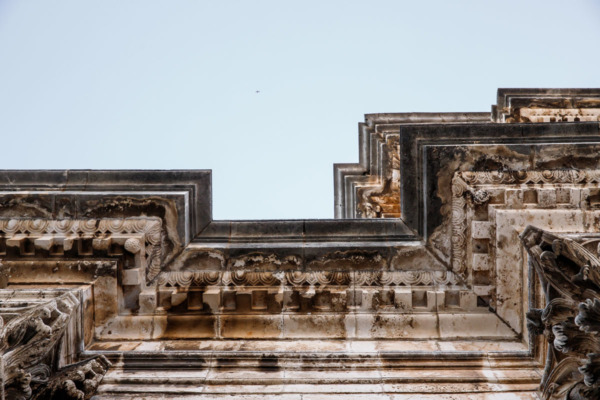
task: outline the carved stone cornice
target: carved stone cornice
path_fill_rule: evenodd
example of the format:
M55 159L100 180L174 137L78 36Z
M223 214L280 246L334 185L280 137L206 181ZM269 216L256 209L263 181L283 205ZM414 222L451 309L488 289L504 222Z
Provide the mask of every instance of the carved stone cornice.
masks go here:
M176 247L185 245L212 220L211 174L209 170L40 170L35 171L19 170L1 170L0 175L0 217L5 218L50 219L56 220L69 219L89 219L124 218L145 216L160 218L171 246Z
M596 184L600 183L600 170L559 169L561 170L538 170L457 172L452 180L452 271L468 279L467 262L467 239L473 237L473 220L474 208L478 206L486 206L491 202L490 206L495 208L502 207L519 209L528 208L545 208L554 209L585 208L585 203L590 194L591 189L597 188ZM482 226L484 221L480 215L476 224ZM531 195L531 199L522 199L526 191ZM493 225L489 225L489 229L494 229Z
M408 125L476 123L486 123L491 122L489 113L391 113L387 114L365 114L365 122L359 124L359 162L355 164L334 164L335 205L334 210L335 218L401 218L400 191L400 159L399 130L401 126Z
M492 115L495 122L518 123L579 122L587 121L592 122L600 122L600 91L596 89L586 89L577 88L573 89L498 89L497 104L492 107Z
M6 259L10 259L11 247L20 256L35 256L36 251L46 252L50 256L60 257L70 252L74 252L81 257L97 258L101 255L116 256L122 255L124 250L135 256L133 265L129 266L127 275L133 277L135 272L139 274L137 285L141 284L142 277L149 281L155 278L161 270L163 264L174 257L173 248L170 253L165 254L166 233L162 229L162 221L158 218L90 219L80 220L67 219L59 220L35 219L0 219L0 256Z
M547 345L526 332L528 305L535 309L542 301L519 236L529 224L574 241L593 253L598 241L597 226L600 219L600 134L598 122L575 121L570 110L566 121L514 124L496 122L489 113L447 114L374 114L361 127L360 164L336 167L336 216L363 218L324 220L211 221L210 212L210 175L208 171L0 171L0 288L0 310L6 322L48 301L43 298L24 311L1 293L33 294L32 289L74 293L79 303L52 356L60 355L39 397L87 397L97 386L108 366L102 358L81 362L88 357L105 356L115 364L102 381L95 398L215 398L252 392L251 398L264 398L267 393L300 398L310 390L316 396L334 391L399 398L470 397L476 399L535 398ZM532 332L547 332L557 339L553 351L577 352L578 368L598 342L588 334L596 328L594 304L583 290L577 300L551 298L550 308L529 313ZM532 108L544 115L571 107L567 104L524 103L522 98L509 104L524 117ZM584 386L586 372L571 368L569 359L551 381L563 384L579 373ZM593 268L574 271L575 284L596 279ZM578 302L588 305L581 319ZM569 255L577 260L584 252Z
M492 113L410 113L366 114L364 123L359 124L359 162L355 164L335 164L334 169L335 193L335 218L401 218L401 183L400 148L399 133L403 126L504 123L600 122L600 91L596 89L498 89L497 104L492 106Z
M456 172L452 180L452 262L452 271L466 281L478 295L517 331L522 331L524 314L515 298L521 297L526 288L519 272L527 267L515 268L520 264L524 264L520 252L520 246L517 236L529 224L538 224L546 229L587 232L594 229L593 224L586 222L596 218L598 208L594 198L600 191L600 170L561 169L556 170L487 171L470 171Z

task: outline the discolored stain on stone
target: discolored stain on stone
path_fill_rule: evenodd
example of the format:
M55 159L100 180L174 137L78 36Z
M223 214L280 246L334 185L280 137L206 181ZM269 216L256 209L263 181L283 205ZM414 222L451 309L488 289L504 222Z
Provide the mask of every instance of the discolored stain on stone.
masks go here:
M230 258L227 263L228 269L236 270L237 269L246 269L266 271L271 271L286 270L296 268L302 265L302 261L300 257L294 255L280 256L273 254L266 254L255 252L246 255Z
M225 269L226 261L224 253L222 251L211 249L195 249L193 250L186 250L172 263L168 266L168 270L172 271L199 270L221 270Z
M350 250L346 251L338 251L317 257L315 259L308 261L308 268L315 270L333 270L356 269L386 269L388 265L387 259L383 257L381 253L377 251L359 250Z

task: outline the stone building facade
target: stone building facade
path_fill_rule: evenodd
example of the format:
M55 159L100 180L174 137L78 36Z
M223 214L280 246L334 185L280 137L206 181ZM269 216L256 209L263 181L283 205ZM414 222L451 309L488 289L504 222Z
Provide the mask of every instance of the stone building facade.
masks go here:
M369 114L359 128L360 163L334 165L335 220L219 221L211 219L211 171L0 171L0 399L269 399L292 400L329 399L599 399L600 331L600 89L500 89L491 113Z

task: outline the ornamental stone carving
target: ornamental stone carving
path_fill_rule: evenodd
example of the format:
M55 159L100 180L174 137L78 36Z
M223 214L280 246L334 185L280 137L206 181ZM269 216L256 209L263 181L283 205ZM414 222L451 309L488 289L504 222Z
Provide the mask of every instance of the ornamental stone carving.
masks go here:
M60 348L63 344L65 333L69 326L74 324L80 304L75 294L68 292L37 305L29 298L24 298L14 292L13 307L4 307L0 312L0 396L1 400L56 399L71 399L75 400L88 399L94 394L104 375L111 364L105 357L101 355L89 360L59 368L60 361Z
M360 127L359 163L335 166L335 220L216 221L211 217L211 171L0 171L0 399L191 400L238 398L253 400L414 399L539 400L538 389L545 399L598 399L599 291L600 161L600 126L596 120L600 89L501 90L491 113L449 113L371 114Z
M600 238L587 238L576 235L572 237L560 236L529 226L521 236L525 248L537 276L547 304L544 309L532 308L527 314L529 332L536 335L544 335L549 344L544 373L541 384L541 391L544 399L567 399L588 400L600 398L600 259L598 254Z

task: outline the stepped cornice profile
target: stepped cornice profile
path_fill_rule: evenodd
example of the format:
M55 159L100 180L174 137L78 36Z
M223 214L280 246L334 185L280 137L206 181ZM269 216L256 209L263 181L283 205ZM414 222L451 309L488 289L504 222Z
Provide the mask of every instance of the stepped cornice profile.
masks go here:
M213 221L210 170L176 171L0 171L0 399L66 398L104 400L127 399L221 399L239 396L248 399L389 399L537 399L539 387L544 399L597 398L597 332L598 244L600 232L600 89L500 89L492 113L446 113L370 114L360 126L360 162L335 165L336 219L320 220Z

